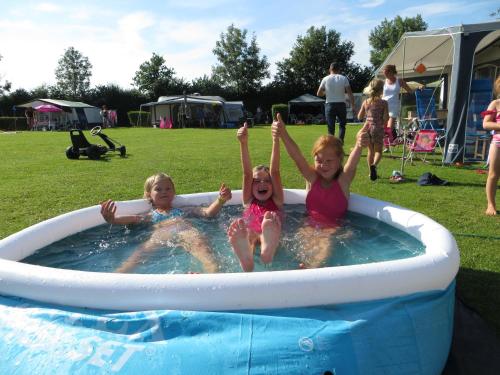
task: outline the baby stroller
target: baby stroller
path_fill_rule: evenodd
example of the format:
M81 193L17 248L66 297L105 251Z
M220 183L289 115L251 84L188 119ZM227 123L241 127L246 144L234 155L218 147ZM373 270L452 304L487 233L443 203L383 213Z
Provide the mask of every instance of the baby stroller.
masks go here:
M101 126L96 126L90 130L91 136L98 136L105 142L107 146L92 144L88 142L82 130L78 129L73 129L69 130L72 146L68 146L66 150L66 155L68 159L78 159L82 155L87 157L92 160L99 160L101 156L111 151L114 152L119 152L121 157L126 157L126 147L118 142L110 138L101 132Z

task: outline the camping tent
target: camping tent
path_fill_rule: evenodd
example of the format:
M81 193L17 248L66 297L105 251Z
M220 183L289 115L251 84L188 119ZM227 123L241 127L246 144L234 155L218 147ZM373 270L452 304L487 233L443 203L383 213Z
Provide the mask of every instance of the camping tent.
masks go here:
M444 78L443 82L443 101L446 105L445 97L449 98L447 102L448 115L446 122L446 137L444 163L463 161L466 145L466 135L467 119L470 118L469 109L471 83L472 79L485 78L485 73L492 81L500 70L500 56L498 52L500 45L500 21L483 23L465 25L426 31L405 33L393 50L376 72L380 77L383 65L390 64L395 65L400 77L406 79L412 79L425 77ZM424 65L426 69L424 73L419 73L414 70L420 64Z
M325 99L306 93L298 97L293 99L288 102L288 108L289 118L293 124L298 121L306 124L309 116L310 122L316 122L320 121L320 117L322 118L321 122L324 122L324 111ZM318 118L318 120L313 120L313 118Z
M102 121L100 114L100 109L98 108L82 102L76 102L63 100L49 99L37 99L27 103L16 105L16 108L33 108L48 104L59 108L63 111L56 116L52 115L54 121L56 121L56 129L66 129L70 127L75 127L84 128L101 125ZM46 121L42 116L38 121Z
M201 126L218 128L221 127L236 127L240 121L244 117L243 106L243 102L239 101L227 102L224 98L217 96L185 95L177 96L160 96L157 102L151 102L140 105L140 109L146 107L150 108L151 117L151 125L159 125L161 118L170 120L174 127L197 127Z

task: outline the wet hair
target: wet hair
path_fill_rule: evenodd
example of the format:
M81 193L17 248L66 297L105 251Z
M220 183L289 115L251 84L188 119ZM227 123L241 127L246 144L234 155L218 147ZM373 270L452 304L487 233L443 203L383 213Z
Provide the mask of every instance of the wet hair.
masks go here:
M332 135L322 135L317 139L313 145L312 152L311 151L313 158L320 152L327 148L332 148L338 157L339 157L341 166L339 170L336 174L336 178L343 169L342 164L343 166L344 152L342 141L338 138Z
M363 93L369 96L370 98L381 97L383 93L384 83L384 81L380 79L373 79L369 84L363 91Z
M268 166L262 165L258 165L254 167L252 171L254 173L261 171L264 171L270 174L270 170Z
M500 99L500 76L498 76L494 84L495 91L498 99L499 97Z
M151 199L150 195L154 185L158 183L163 180L169 180L172 185L175 191L175 186L173 181L171 177L165 173L159 172L147 178L144 184L144 198L149 200L151 203Z
M394 65L388 64L384 66L383 71L386 72L390 72L394 74L397 74L396 66Z

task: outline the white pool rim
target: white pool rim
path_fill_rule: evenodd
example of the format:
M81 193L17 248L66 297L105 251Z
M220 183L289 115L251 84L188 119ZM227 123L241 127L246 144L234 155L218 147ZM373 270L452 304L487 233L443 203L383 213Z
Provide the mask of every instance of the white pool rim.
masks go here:
M422 214L385 202L351 193L348 210L377 219L409 234L423 243L425 247L425 253L416 257L374 263L313 269L246 273L196 274L123 274L76 271L32 265L18 262L38 249L76 233L105 223L100 213L100 206L89 207L64 214L29 227L0 241L0 294L21 297L41 302L87 308L134 311L164 309L212 311L280 308L327 305L374 300L429 291L440 291L446 289L455 277L459 267L459 254L456 242L450 232L441 225ZM211 203L218 196L217 192L178 195L173 204L178 207ZM118 203L118 214L146 212L149 208L148 202L141 199ZM285 202L291 204L304 203L306 192L302 190L286 189ZM229 204L241 204L241 191L235 191Z

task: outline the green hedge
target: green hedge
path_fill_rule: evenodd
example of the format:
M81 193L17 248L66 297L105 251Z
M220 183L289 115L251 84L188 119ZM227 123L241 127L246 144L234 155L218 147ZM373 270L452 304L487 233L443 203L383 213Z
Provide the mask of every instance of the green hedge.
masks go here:
M285 123L288 123L288 105L286 104L273 104L271 108L272 116L273 119L275 119L278 112L281 114L282 118Z
M26 118L24 117L0 117L0 130L4 131L23 130L28 130Z
M128 119L131 126L142 126L146 127L151 126L150 121L150 112L144 111L131 111L127 112Z

